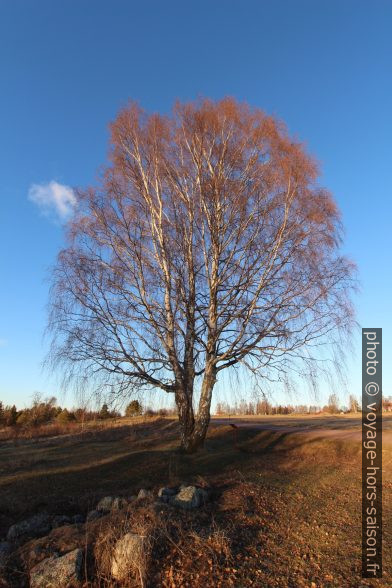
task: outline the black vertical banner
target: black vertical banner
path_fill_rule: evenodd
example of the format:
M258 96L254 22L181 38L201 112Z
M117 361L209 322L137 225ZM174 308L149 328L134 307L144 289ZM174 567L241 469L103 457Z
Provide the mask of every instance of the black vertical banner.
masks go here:
M382 328L367 328L362 330L362 578L382 578L382 573Z

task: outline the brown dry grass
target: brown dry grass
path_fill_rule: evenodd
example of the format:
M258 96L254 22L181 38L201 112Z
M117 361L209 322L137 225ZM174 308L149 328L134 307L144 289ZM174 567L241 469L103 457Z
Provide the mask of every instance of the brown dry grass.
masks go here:
M126 425L144 424L155 421L158 417L154 416L150 417L146 416L137 416L130 418L117 418L101 420L94 420L83 422L76 422L60 423L56 422L35 426L21 427L23 426L5 427L0 430L0 441L11 441L17 444L20 441L55 437L60 436L81 434L93 431L100 431Z
M93 432L88 436L68 437L34 443L24 442L17 446L9 444L1 448L0 510L4 533L10 523L43 508L54 513L74 514L93 507L102 496L110 494L129 496L142 487L156 490L161 486L185 481L211 485L213 489L212 502L196 512L179 512L163 506L158 511L148 501L132 503L128 510L90 524L84 544L88 546L89 568L90 586L115 586L108 573L108 555L117 535L125 529L140 530L151 538L151 552L145 563L145 586L170 588L243 587L276 588L357 588L361 586L391 587L392 541L391 514L391 434L387 431L384 435L384 579L376 581L362 581L360 577L360 447L355 438L319 434L241 429L236 447L230 426L212 426L205 449L192 457L177 454L177 424L169 419L158 419L153 423L122 427ZM69 527L69 543L64 540L64 530L54 530L51 546L64 551L83 539L84 529L72 532ZM140 573L129 580L129 586L140 586ZM49 539L40 539L37 544L44 544Z

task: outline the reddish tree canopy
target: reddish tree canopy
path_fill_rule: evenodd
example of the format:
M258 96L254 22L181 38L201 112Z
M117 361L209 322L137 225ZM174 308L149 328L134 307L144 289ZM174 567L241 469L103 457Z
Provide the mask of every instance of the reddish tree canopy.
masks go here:
M175 105L171 116L148 115L133 102L121 111L111 126L110 162L103 172L99 186L78 192L79 209L69 226L69 244L59 255L54 272L50 320L53 337L52 359L64 363L67 375L95 374L100 382L110 383L117 392L138 387L155 387L174 394L179 413L184 449L191 451L203 442L209 421L212 390L221 370L242 364L263 378L275 372L286 378L301 359L311 365L319 345L328 342L333 334L348 333L354 317L349 297L354 266L339 253L341 232L339 212L331 195L317 184L318 170L315 162L275 119L230 98L215 102L208 100Z

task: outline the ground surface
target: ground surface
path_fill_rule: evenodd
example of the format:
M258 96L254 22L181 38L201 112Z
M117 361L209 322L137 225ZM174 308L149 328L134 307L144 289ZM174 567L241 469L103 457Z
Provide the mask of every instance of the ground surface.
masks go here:
M282 415L251 416L213 417L212 422L216 425L227 425L234 424L240 428L250 428L256 430L265 430L281 432L304 432L319 436L338 439L349 439L361 442L361 416L347 414L348 415L328 416L324 415L308 416ZM383 428L385 440L391 439L392 427L392 416L385 415L383 421Z
M294 587L325 588L329 587L392 586L392 512L391 508L392 470L392 417L384 418L384 578L375 582L360 579L361 488L360 483L360 420L346 417L324 418L265 417L261 419L213 419L205 449L193 457L177 454L177 422L167 419L52 439L4 443L0 450L0 539L10 524L42 509L59 514L71 514L87 510L95 505L98 499L109 494L132 495L142 487L156 490L161 486L185 481L207 483L214 488L212 503L199 512L180 515L172 529L173 515L164 514L170 537L166 547L155 553L151 565L149 585L174 588L203 586L279 588ZM237 433L229 424L238 424Z

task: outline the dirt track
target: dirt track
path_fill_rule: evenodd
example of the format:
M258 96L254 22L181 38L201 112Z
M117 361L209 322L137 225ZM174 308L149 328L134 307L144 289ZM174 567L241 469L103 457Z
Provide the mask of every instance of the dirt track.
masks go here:
M280 416L241 417L233 416L231 417L214 417L210 420L212 425L234 425L239 428L250 428L259 430L274 431L288 433L305 433L325 437L332 437L342 439L358 440L360 443L361 435L361 417L348 417L342 416L330 417L326 416L302 417ZM392 415L387 415L383 417L383 440L392 441Z

